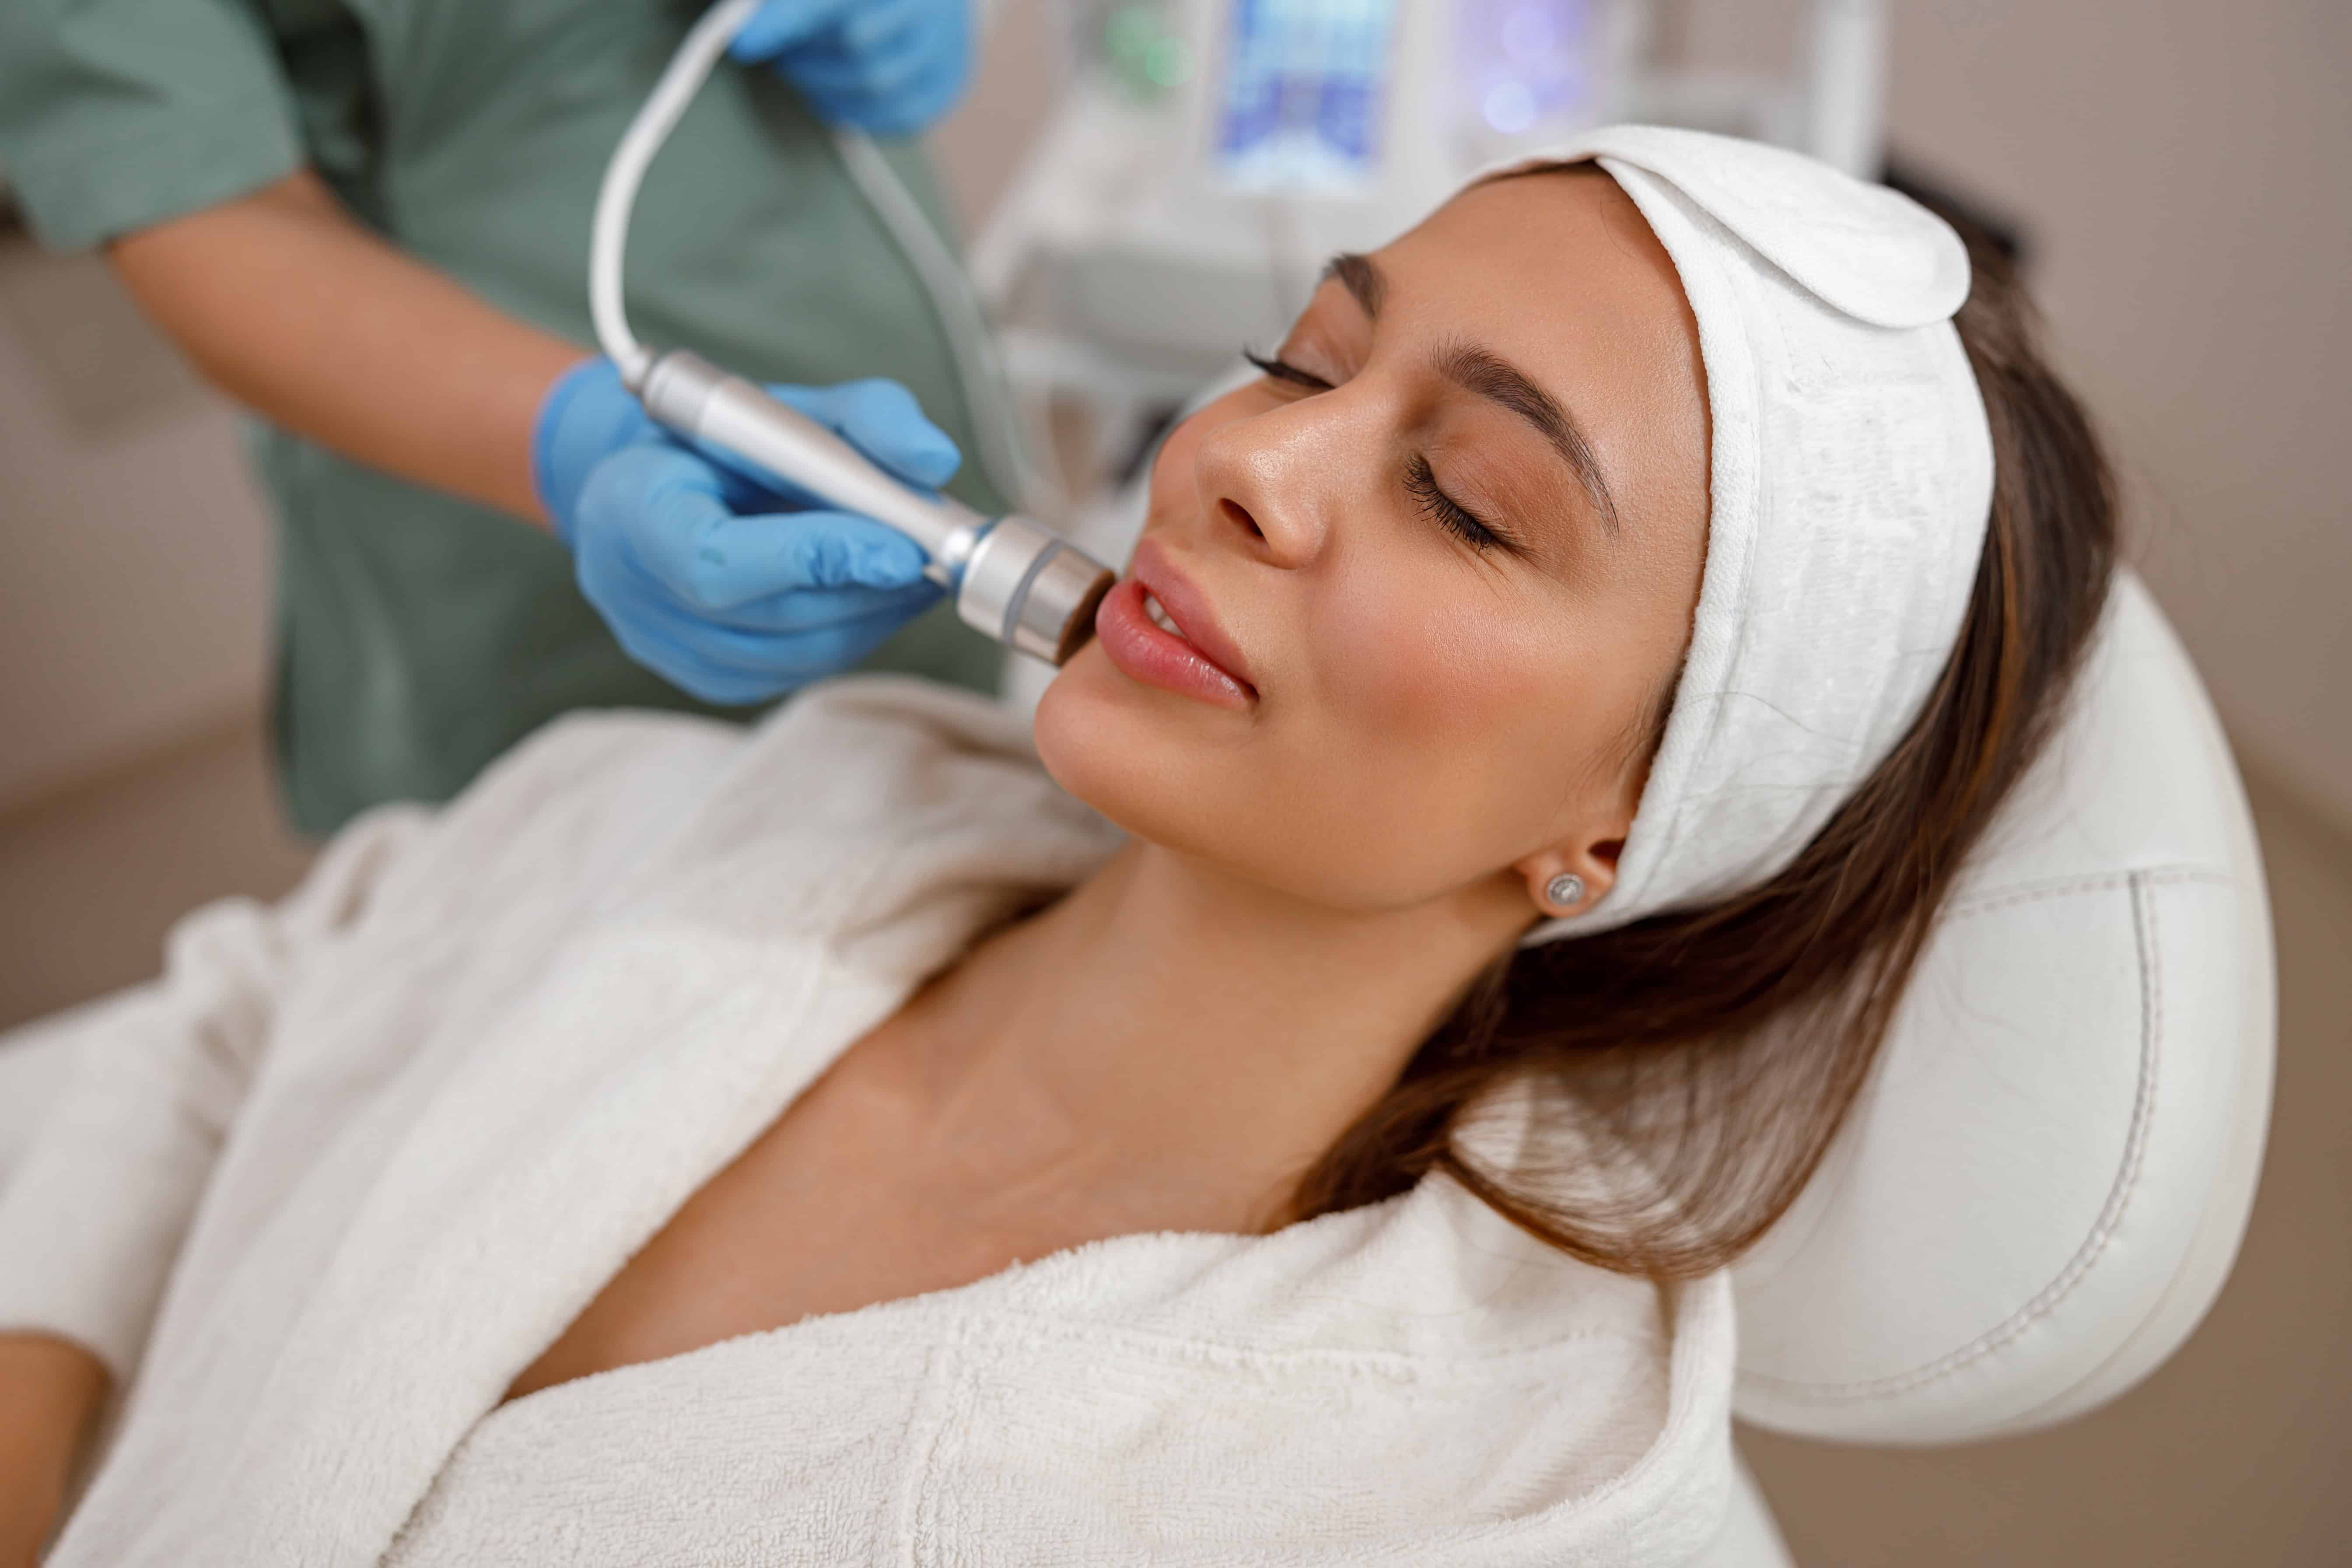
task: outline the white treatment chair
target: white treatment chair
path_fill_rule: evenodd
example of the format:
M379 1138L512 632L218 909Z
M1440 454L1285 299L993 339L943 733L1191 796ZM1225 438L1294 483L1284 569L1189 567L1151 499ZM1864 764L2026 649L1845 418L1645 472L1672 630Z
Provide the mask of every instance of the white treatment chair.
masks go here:
M1736 1270L1741 1342L1735 1410L1744 1421L1791 1435L1869 1445L1938 1445L2021 1433L2084 1414L2130 1388L2183 1342L2221 1288L2249 1215L2267 1128L2274 1047L2275 968L2263 873L2249 812L2221 729L2182 649L2141 584L2126 574L2114 594L2069 718L2011 802L1954 895L1853 1117L1796 1206ZM1764 1568L1790 1562L1752 1479L1703 1568Z
M1737 1409L1745 1421L1788 1433L1866 1444L1939 1444L2021 1432L2080 1415L2130 1387L2182 1342L2221 1288L2245 1224L2266 1130L2273 1045L2273 974L2268 913L2251 820L2221 731L2185 656L2144 589L2128 575L2120 582L2070 718L2011 804L1954 898L1856 1113L1799 1204L1738 1271L1742 1342ZM0 1040L0 1176L63 1072L59 1030L37 1025ZM1790 1562L1759 1491L1745 1477L1731 1518L1701 1568L1767 1568Z

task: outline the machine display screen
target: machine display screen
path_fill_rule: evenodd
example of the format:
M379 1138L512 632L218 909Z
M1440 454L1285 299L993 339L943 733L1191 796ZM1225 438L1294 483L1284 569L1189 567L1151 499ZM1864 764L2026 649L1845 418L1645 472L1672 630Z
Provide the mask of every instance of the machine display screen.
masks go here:
M1395 0L1231 0L1216 117L1215 160L1219 173L1231 185L1248 190L1349 190L1372 183L1378 175L1391 67Z

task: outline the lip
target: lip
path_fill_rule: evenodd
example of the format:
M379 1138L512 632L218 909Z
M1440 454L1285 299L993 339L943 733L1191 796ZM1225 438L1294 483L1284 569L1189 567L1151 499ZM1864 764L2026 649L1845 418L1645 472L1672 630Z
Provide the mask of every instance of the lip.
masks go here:
M1138 547L1129 574L1107 595L1097 616L1097 633L1113 664L1133 679L1223 706L1245 710L1255 703L1258 694L1233 642L1219 625L1204 595L1171 564L1154 541L1147 539ZM1179 637L1160 627L1144 611L1143 599L1148 593L1184 633Z

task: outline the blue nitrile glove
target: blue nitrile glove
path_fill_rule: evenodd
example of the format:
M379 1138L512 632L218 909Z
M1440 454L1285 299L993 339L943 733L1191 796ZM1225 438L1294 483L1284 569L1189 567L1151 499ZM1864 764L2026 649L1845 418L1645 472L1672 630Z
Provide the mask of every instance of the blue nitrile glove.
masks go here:
M559 535L574 549L578 583L632 657L693 695L718 703L754 704L852 666L940 595L922 574L926 557L912 541L869 518L826 509L809 496L774 491L714 462L650 424L617 382L589 366L569 374L545 401L535 447L535 475ZM889 380L866 380L828 388L770 386L772 395L842 436L890 472L911 483L934 489L953 475L961 458L951 440L924 417L910 393Z
M622 382L617 367L606 357L583 360L555 382L542 399L535 422L531 456L533 486L558 538L570 545L574 534L574 517L580 494L593 468L605 457L658 428Z
M925 129L954 105L970 78L972 58L970 0L767 0L730 46L734 58L747 63L766 62L801 92L824 120L882 135L905 136Z

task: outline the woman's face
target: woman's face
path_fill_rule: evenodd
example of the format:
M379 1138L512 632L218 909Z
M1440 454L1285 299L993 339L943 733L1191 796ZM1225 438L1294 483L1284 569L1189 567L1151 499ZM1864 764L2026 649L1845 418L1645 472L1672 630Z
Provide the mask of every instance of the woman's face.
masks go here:
M1569 870L1586 879L1588 903L1606 893L1692 623L1706 540L1708 433L1696 330L1669 260L1630 201L1605 174L1589 167L1503 179L1471 189L1380 252L1337 261L1264 375L1184 420L1157 457L1145 532L1128 577L1104 605L1097 637L1059 673L1036 714L1039 752L1056 781L1131 832L1297 897L1351 910L1401 908L1507 879L1513 889Z

